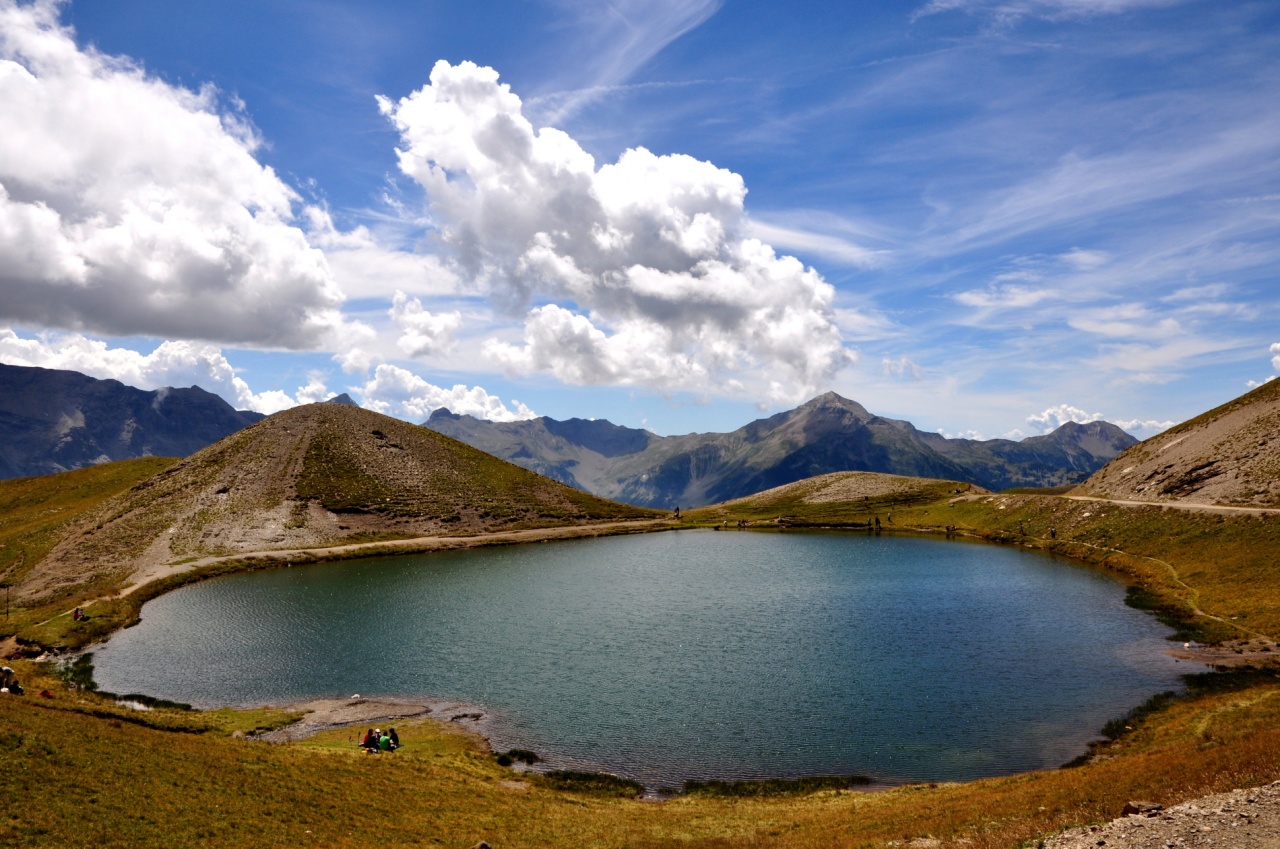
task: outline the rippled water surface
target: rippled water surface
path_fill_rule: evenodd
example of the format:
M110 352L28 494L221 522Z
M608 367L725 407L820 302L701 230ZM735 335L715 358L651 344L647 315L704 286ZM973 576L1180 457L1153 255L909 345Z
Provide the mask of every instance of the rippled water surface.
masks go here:
M1002 547L931 539L832 534L686 531L320 565L232 576L184 588L145 605L142 624L119 633L95 653L96 679L106 691L144 693L203 706L256 704L316 696L363 694L436 696L481 704L490 710L495 748L532 748L555 766L612 771L660 788L688 779L863 773L885 781L962 779L1059 765L1082 752L1102 725L1157 692L1178 687L1180 667L1161 653L1165 628L1124 604L1122 584L1041 554Z

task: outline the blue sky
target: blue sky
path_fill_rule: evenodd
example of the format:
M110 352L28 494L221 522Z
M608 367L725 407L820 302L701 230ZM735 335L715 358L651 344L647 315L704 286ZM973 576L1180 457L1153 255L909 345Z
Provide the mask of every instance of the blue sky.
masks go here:
M235 404L268 412L347 391L368 407L419 422L438 406L495 418L593 416L666 434L729 429L832 389L878 412L952 435L1035 435L1065 421L1104 417L1143 437L1219 404L1280 372L1280 8L1275 3L1198 0L931 0L837 4L684 0L412 2L73 0L65 3L0 1L0 362L75 369L145 387L200 384Z

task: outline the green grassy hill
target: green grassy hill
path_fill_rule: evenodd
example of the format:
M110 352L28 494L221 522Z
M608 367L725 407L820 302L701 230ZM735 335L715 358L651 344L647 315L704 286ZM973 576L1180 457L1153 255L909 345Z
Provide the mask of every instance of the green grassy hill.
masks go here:
M177 461L173 458L148 457L96 465L55 475L23 478L0 481L0 579L7 585L19 585L31 570L65 534L69 527L100 507L102 503L160 472Z
M506 531L582 526L659 517L657 512L611 502L549 480L432 431L352 406L318 403L276 414L181 461L138 461L0 486L20 508L3 513L0 535L11 526L28 542L0 549L11 565L8 575L14 601L42 614L69 610L79 599L116 594L120 589L164 579L181 569L261 552L311 550L354 544L438 536L460 537Z

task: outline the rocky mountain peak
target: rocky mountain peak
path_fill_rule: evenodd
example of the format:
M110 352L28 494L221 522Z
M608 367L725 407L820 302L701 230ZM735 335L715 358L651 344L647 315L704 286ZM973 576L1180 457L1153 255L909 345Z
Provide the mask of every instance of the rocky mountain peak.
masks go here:
M872 416L867 409L857 402L844 397L833 391L828 391L797 407L794 411L795 413L836 410L842 410L864 418L871 418Z

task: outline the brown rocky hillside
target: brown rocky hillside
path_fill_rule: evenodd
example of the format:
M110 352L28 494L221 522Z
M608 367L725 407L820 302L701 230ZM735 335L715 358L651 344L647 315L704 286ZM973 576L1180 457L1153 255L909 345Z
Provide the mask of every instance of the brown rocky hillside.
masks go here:
M1076 489L1073 494L1155 502L1170 501L1257 507L1280 507L1280 379L1268 383L1228 403L1132 447L1118 456Z
M355 407L338 404L313 404L279 413L218 442L116 496L69 533L27 575L14 594L33 600L97 580L115 584L160 565L255 551L317 547L372 540L466 534L653 517L655 512L604 500L534 474L431 430Z

